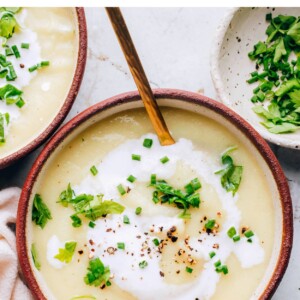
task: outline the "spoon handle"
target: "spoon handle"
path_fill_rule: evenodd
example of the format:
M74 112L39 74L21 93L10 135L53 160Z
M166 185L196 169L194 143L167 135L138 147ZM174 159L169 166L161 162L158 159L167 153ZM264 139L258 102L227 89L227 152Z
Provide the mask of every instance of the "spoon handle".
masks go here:
M120 8L116 7L105 8L109 17L124 54L137 87L151 122L157 134L160 141L161 145L170 145L175 143L174 139L172 138L159 108L153 94L149 83L138 55L132 40L124 19L121 12Z

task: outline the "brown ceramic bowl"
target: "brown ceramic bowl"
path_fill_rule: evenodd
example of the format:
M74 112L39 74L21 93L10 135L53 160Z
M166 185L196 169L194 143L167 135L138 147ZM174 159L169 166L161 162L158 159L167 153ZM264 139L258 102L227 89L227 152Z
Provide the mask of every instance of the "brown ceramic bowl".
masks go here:
M194 112L212 119L225 126L245 144L259 163L268 180L273 195L275 219L275 236L272 255L268 268L255 294L255 299L268 299L272 296L279 284L287 267L292 247L293 233L292 205L288 185L284 174L276 158L266 142L248 123L227 107L220 103L198 94L183 91L166 89L155 90L155 96L160 106L174 107ZM31 220L32 195L39 180L39 177L51 162L51 157L75 136L88 127L105 118L121 111L143 106L138 92L130 92L116 96L92 106L71 120L58 131L47 144L35 162L25 182L20 199L18 210L16 235L17 239L17 250L21 268L28 285L34 295L38 299L46 299L45 293L37 279L31 257L27 231L27 225Z
M34 150L43 143L46 139L50 137L63 121L67 115L70 110L75 99L78 93L83 76L86 62L87 50L87 30L85 17L85 13L83 8L75 8L76 12L76 17L78 40L78 46L77 63L69 90L65 99L60 109L50 123L45 124L45 129L38 136L33 138L23 147L16 149L16 151L3 157L0 157L0 170L10 165L28 154Z

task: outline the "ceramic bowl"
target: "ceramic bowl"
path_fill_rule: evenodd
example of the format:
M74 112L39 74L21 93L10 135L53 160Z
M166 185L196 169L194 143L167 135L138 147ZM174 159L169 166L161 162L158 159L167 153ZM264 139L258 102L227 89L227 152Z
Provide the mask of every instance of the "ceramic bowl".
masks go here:
M294 133L284 134L272 134L260 123L262 120L257 114L252 111L253 105L250 100L253 94L254 84L250 85L245 81L250 78L250 73L255 70L255 63L248 58L248 53L253 50L253 46L259 41L266 41L266 36L265 32L268 25L265 19L267 13L272 13L274 18L278 14L300 16L300 8L285 8L281 7L273 8L251 8L240 8L230 9L222 22L218 28L212 51L211 60L211 74L218 97L221 101L240 115L246 120L267 140L275 144L285 147L300 149L300 132L299 130Z
M260 135L242 118L223 104L195 93L176 90L159 89L154 91L159 106L173 107L203 115L214 120L232 132L251 152L261 167L268 181L274 202L275 234L272 257L263 279L257 288L254 299L267 299L274 293L282 278L288 263L292 245L293 232L292 205L288 185L284 174L276 158L268 145ZM32 167L25 182L19 202L16 232L18 257L23 274L34 296L38 299L46 299L45 293L37 278L37 274L31 261L30 244L27 228L31 221L31 215L32 199L39 182L40 175L51 165L51 158L62 149L68 142L87 128L101 120L119 112L135 108L143 107L139 94L135 92L128 92L98 103L81 113L66 124L53 136L42 151Z
M10 165L28 154L34 150L43 143L46 139L50 137L53 133L61 124L67 115L70 110L75 99L78 93L83 76L86 62L87 50L87 30L85 17L85 13L83 8L74 8L76 11L75 15L76 19L78 36L78 46L77 63L70 86L69 91L67 91L65 100L50 123L47 123L44 125L45 129L37 136L31 138L26 145L20 148L8 155L0 158L0 170Z

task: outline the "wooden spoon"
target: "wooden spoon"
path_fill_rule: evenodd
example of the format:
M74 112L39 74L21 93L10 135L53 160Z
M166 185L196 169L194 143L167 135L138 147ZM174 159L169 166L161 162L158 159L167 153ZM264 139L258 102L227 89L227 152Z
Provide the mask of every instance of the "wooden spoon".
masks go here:
M114 7L115 8L106 8L106 10L111 22L114 30L118 39L127 62L143 102L152 124L160 141L161 145L170 145L175 143L174 139L172 138L159 108L152 92L151 88L136 50L127 27L124 19L121 12L120 8Z

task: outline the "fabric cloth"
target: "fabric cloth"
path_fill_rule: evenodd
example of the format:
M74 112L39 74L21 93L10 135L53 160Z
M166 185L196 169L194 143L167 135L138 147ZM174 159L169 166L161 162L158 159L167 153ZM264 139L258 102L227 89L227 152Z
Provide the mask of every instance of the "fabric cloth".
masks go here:
M7 224L14 224L16 221L17 207L20 194L20 188L9 188L4 190L0 191L0 300L32 300L33 298L28 289L20 278L18 261L16 249L16 240L14 230Z

